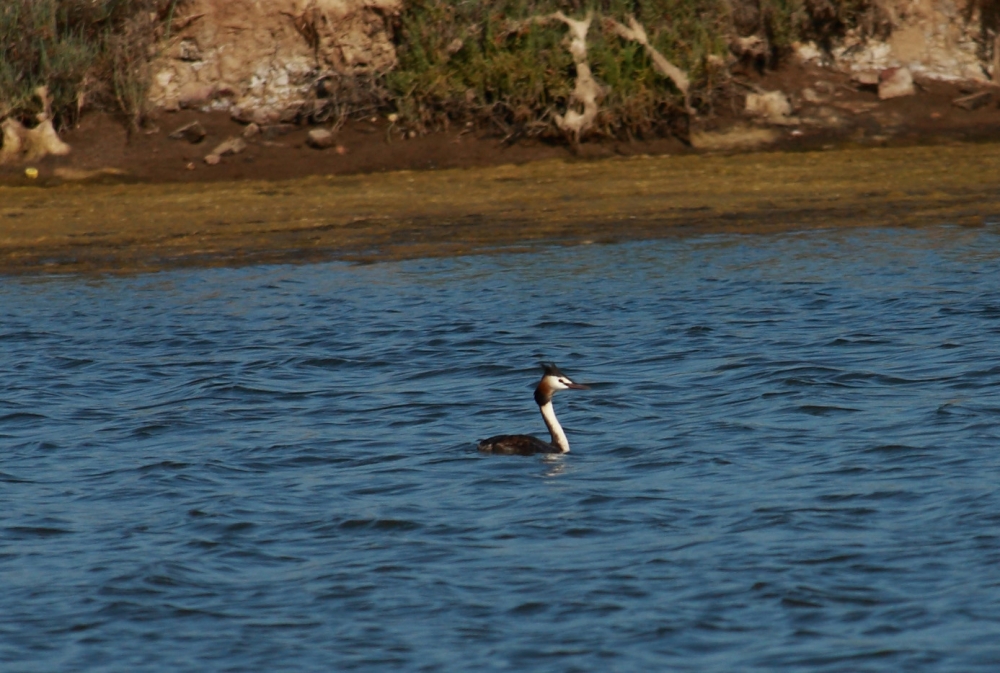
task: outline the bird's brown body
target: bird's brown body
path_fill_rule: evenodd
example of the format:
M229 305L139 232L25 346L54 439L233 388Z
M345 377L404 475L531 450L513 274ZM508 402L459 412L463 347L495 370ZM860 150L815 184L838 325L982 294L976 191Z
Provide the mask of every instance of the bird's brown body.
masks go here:
M502 455L533 455L543 453L552 453L559 454L564 453L561 449L551 443L543 441L533 436L525 435L499 435L479 441L478 448L480 452Z

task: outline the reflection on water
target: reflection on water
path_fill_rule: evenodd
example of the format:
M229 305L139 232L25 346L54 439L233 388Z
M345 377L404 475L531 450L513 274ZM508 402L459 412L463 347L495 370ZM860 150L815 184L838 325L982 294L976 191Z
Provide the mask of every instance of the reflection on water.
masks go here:
M1000 307L997 230L942 228L820 232L775 236L722 236L353 267L339 264L193 271L119 279L7 279L0 288L0 660L5 670L341 670L350 668L624 670L994 670L1000 658L999 452ZM545 432L530 392L543 357L595 389L555 398L574 453L555 459L479 456L474 441L499 432Z

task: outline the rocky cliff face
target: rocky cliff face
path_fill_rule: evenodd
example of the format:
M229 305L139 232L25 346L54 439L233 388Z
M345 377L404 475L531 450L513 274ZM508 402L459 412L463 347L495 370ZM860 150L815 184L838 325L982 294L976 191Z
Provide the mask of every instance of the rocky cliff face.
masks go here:
M993 67L984 61L986 49L981 42L982 33L979 14L971 0L886 0L879 5L890 34L884 39L866 37L852 30L827 54L822 53L813 45L804 45L799 55L846 72L906 67L916 75L933 79L979 81L989 80Z
M402 0L184 0L176 7L169 33L153 66L153 84L150 94L151 103L161 108L200 107L229 110L252 121L271 122L297 114L310 97L317 81L328 75L352 75L381 72L394 67L396 60L388 19L402 9Z

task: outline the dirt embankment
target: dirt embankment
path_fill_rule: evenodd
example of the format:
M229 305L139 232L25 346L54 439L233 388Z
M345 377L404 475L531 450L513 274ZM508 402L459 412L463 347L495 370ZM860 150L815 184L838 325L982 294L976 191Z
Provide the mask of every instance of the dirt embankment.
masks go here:
M151 127L129 134L125 126L108 115L92 114L62 137L73 149L68 155L0 166L0 185L51 185L82 180L158 182L214 182L245 179L280 180L316 175L341 175L389 171L473 167L558 159L574 160L639 155L730 153L756 149L798 151L853 147L889 147L965 142L988 142L1000 139L1000 98L989 86L918 78L914 95L881 101L875 86L861 85L846 74L812 66L791 65L779 71L740 79L747 91L790 91L792 104L788 118L774 121L747 116L740 106L699 121L688 138L673 137L632 141L590 140L576 146L526 139L510 143L494 128L453 127L446 131L409 138L400 135L383 114L347 123L333 133L331 146L319 150L311 145L309 134L315 127L281 123L262 127L239 152L223 155L216 165L205 161L227 138L243 138L248 126L232 119L230 113L186 109L160 113ZM173 140L170 134L197 121L205 135ZM980 92L991 100L971 109L955 105L955 101ZM24 174L27 167L39 170L35 180Z

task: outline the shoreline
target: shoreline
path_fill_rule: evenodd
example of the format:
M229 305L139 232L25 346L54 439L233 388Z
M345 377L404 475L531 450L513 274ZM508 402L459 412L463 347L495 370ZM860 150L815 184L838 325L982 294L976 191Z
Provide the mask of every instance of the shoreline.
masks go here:
M323 126L275 124L245 139L245 149L210 165L204 160L218 145L247 133L247 125L233 120L228 113L190 109L156 114L149 127L130 133L120 120L100 111L86 114L79 125L61 134L73 150L66 156L50 156L30 164L0 165L0 186L48 186L74 182L143 183L217 183L245 180L276 181L314 176L371 174L404 170L466 169L552 160L587 160L648 155L669 156L728 154L736 160L747 152L804 152L849 148L909 147L957 143L1000 142L1000 94L995 88L919 78L916 95L880 100L875 89L856 84L849 75L816 67L790 64L779 70L738 80L746 90L789 92L794 105L791 115L774 122L746 115L739 100L720 101L711 113L693 118L689 132L678 136L622 139L590 138L577 145L522 137L511 129L481 128L459 124L427 134L407 138L386 116L352 119L333 131L330 148L319 150L309 146L308 133ZM204 129L205 137L196 143L169 138L173 132L195 121ZM968 110L955 104L973 90L988 95L990 102ZM831 92L821 97L805 93L821 83ZM26 177L25 168L38 169L38 180Z
M338 260L364 262L530 249L541 244L593 244L720 232L756 234L815 228L944 224L979 226L1000 218L1000 144L954 144L950 145L722 155L693 154L623 157L587 161L550 159L515 165L306 177L288 180L129 184L121 181L74 183L48 187L0 186L0 274L17 275L146 273L176 268Z

